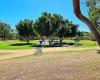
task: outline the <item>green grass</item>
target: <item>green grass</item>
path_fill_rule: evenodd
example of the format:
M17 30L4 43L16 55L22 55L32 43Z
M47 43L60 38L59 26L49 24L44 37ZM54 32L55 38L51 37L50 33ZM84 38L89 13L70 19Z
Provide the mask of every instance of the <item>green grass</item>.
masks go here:
M97 43L92 41L81 41L80 44L83 44L85 46L97 46Z
M33 48L32 45L26 45L26 42L15 40L13 41L0 41L0 49L3 50L14 50L27 49L32 49ZM34 41L30 41L30 43L35 44L39 41L35 40Z
M13 40L15 41L0 41L0 50L15 50L28 49L33 49L34 47L33 48L31 44L30 45L26 45L26 42L21 41L17 40ZM91 41L87 41L85 40L83 41L84 40L80 41L80 43L78 43L83 45L79 47L90 47L97 46L96 42ZM37 44L38 42L38 40L32 40L34 41L30 41L30 43L34 44ZM70 40L64 40L64 42L76 43L74 42L76 41Z
M98 46L97 45L97 43L93 41L86 40L82 40L78 43L86 47ZM64 42L75 43L77 43L73 40L64 40Z

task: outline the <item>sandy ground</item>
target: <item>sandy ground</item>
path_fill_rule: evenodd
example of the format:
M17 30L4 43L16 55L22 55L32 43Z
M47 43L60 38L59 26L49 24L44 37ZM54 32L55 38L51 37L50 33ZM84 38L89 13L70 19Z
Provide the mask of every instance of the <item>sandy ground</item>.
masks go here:
M37 51L38 48L34 48L36 49L26 50L0 50L0 62L2 60L9 59L17 57L25 56L30 55L34 55ZM64 47L60 48L62 47L58 47L56 48L39 48L41 49L43 53L53 52L66 51L78 51L90 49L94 49L92 48L88 48L82 47L78 48L72 47ZM93 48L98 50L100 48L97 47L95 47ZM2 56L1 57L1 55L2 55Z
M1 61L0 62L0 80L100 80L100 54L98 54L96 53L96 49L88 49L70 50L70 47L69 50L61 51L58 47L58 51L56 50L57 51L53 51L54 48L51 50L54 52L51 52L47 53L49 49L48 49L46 53L46 49L44 55L32 56L28 57L18 58L7 60L6 59Z

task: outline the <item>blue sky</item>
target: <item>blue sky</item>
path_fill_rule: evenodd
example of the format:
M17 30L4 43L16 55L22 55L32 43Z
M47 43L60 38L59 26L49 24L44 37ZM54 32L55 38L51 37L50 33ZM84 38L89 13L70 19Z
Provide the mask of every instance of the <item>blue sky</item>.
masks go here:
M64 18L68 19L73 22L73 23L78 24L80 25L79 30L84 31L89 31L86 25L80 21L76 18L73 12L73 9L72 0L0 0L0 20L8 23L11 24L11 25L14 29L14 26L21 20L25 19L29 19L36 20L41 14L41 13L46 11L47 12L52 13L56 13L61 14ZM82 4L81 8L83 13L85 14L83 15L87 15L86 11L88 10L86 9L84 4L82 3L84 2L81 2Z

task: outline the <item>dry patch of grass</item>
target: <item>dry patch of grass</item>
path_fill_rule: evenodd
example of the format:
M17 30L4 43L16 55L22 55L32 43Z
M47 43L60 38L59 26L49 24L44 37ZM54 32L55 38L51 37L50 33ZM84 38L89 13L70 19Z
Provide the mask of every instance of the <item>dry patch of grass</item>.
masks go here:
M0 56L9 55L10 54L14 54L12 53L0 53Z
M100 54L97 54L95 49L86 49L88 50L71 51L62 51L47 53L43 53L46 55L38 56L31 56L12 59L0 62L0 80L100 80Z

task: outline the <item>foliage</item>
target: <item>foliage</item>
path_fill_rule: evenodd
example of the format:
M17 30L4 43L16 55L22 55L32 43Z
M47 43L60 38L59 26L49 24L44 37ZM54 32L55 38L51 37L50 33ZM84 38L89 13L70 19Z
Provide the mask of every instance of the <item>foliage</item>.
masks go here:
M66 20L64 24L61 24L64 26L61 28L62 29L58 31L57 36L59 37L61 44L62 42L62 40L67 37L72 37L76 36L76 34L78 30L76 29L78 29L78 25L71 24L73 23L68 21L66 23Z
M100 34L100 7L97 7L97 8L91 11L89 11L89 18L93 23L95 26L95 27ZM97 20L98 20L98 21L97 22Z
M97 20L100 19L100 7L97 6L98 3L100 2L99 0L88 0L85 2L88 3L89 5L86 5L88 7L88 15L89 15L89 18L92 22L93 23L96 29L100 33L100 22L98 23ZM100 20L99 20L100 21Z
M52 33L52 25L51 18L51 14L49 14L45 12L43 13L42 14L36 21L35 26L35 27L37 31L40 35L40 36L44 36L49 37Z
M63 18L64 17L58 14L52 14L45 12L43 13L42 14L38 19L37 21L36 19L35 27L37 31L41 36L45 36L50 38L51 37L59 37L61 43L62 41L65 37L75 36L75 35L77 31L77 27L79 26L72 24L73 23Z
M24 19L25 20L21 20L16 26L16 28L18 32L19 38L20 40L24 40L28 42L26 43L29 44L29 40L33 39L36 35L36 33L34 27L34 22L32 20Z
M0 21L0 38L3 40L11 39L12 30L9 24L5 23Z
M79 31L77 34L81 40L94 40L94 38L92 34L93 33L83 31Z
M86 6L89 7L90 11L91 10L95 9L95 7L98 2L97 1L99 0L86 0Z

